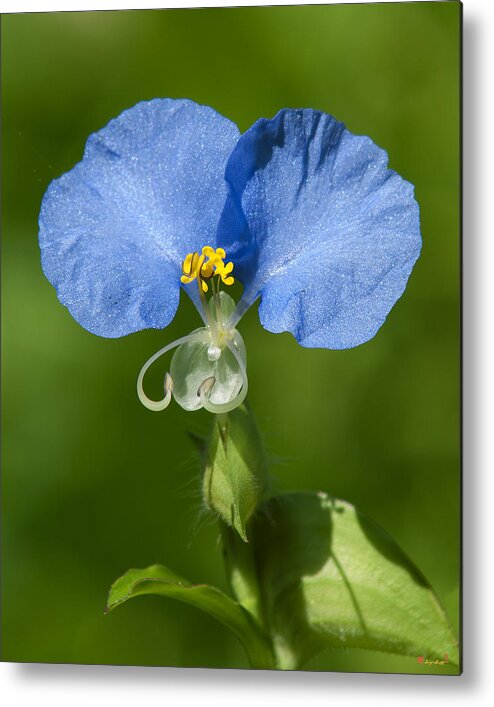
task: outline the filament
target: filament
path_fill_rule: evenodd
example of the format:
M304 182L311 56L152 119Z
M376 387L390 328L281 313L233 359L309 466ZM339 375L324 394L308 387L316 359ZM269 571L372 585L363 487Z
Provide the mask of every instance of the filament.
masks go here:
M240 320L251 306L254 304L259 295L259 290L246 290L243 294L229 322L228 321L228 326L232 328L236 328L236 326Z
M210 328L213 333L213 335L217 334L217 326L215 321L211 314L209 306L204 291L202 287L202 281L198 276L197 280L198 282L198 286L199 296L200 300L204 314L203 319L208 327Z

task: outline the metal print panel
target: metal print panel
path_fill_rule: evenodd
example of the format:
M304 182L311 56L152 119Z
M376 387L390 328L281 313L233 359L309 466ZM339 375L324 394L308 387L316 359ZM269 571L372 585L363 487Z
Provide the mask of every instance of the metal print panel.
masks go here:
M460 4L454 1L375 4L21 14L2 17L4 362L3 379L3 661L458 675L460 671L460 459L459 454Z

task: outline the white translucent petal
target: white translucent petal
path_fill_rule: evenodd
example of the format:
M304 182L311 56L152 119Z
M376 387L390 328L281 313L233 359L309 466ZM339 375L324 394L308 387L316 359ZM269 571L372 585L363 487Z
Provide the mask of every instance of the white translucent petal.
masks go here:
M242 387L244 379L240 366L235 356L229 348L225 346L216 360L212 360L208 353L209 343L195 341L182 344L177 350L172 358L170 370L174 385L174 398L180 406L189 411L198 409L202 406L200 396L198 392L201 386L207 379L214 378L215 382L209 395L209 401L216 405L222 405L233 401L238 395ZM239 332L235 331L231 345L235 346L245 367L246 358L245 345Z

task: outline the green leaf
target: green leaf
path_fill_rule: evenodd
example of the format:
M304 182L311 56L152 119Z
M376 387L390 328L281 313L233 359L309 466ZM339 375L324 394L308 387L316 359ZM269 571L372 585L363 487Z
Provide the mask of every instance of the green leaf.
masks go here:
M361 514L349 503L333 499L322 493L286 493L270 499L253 523L253 535L266 626L273 639L278 667L286 669L297 669L322 648L360 648L411 656L442 660L447 653L449 664L459 665L458 646L444 611L430 584L390 536L372 521Z
M176 599L203 610L227 626L244 645L251 667L258 668L273 668L273 656L268 638L256 624L248 612L235 601L215 587L207 585L194 585L161 565L153 565L144 569L130 569L111 586L105 614L127 600L140 595L152 594Z
M266 491L268 475L264 450L254 417L246 405L242 405L225 415L216 416L212 434L208 447L208 456L203 483L203 494L206 505L215 511L227 525L235 529L243 540L247 542L247 522L264 496Z

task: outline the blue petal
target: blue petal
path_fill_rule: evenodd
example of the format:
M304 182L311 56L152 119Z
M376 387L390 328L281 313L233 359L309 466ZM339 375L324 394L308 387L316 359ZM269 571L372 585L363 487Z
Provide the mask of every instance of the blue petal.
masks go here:
M126 111L88 139L82 162L50 185L42 202L39 237L44 272L55 287L59 298L79 323L93 333L107 337L118 337L146 328L163 328L171 321L178 307L181 265L186 254L214 242L218 221L226 196L224 177L225 164L240 134L236 126L210 108L185 100L157 99L141 103Z
M231 189L219 225L218 238L235 264L235 274L245 287L240 313L261 294L259 313L262 325L271 332L290 331L302 346L341 349L356 346L372 338L403 291L421 248L419 210L413 195L413 186L387 167L387 154L367 137L353 135L331 116L311 110L283 110L272 120L259 120L241 137L227 165L226 177Z

